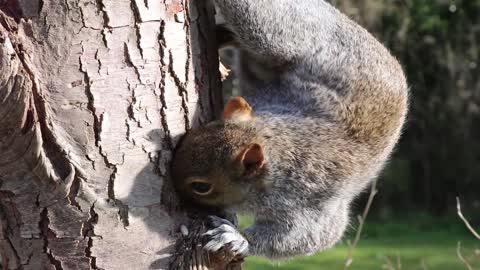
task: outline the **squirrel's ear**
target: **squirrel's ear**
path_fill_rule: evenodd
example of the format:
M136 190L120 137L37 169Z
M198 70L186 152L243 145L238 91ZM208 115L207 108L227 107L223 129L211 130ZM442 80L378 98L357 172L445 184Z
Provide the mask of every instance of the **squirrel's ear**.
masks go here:
M238 160L242 166L245 170L245 174L248 175L253 175L259 172L257 171L262 168L265 164L265 159L263 150L262 146L256 143L255 143L251 145L250 145L243 150L240 154Z
M246 121L251 119L251 115L252 109L245 99L241 98L243 97L233 97L229 99L224 108L223 115L223 120L227 120Z

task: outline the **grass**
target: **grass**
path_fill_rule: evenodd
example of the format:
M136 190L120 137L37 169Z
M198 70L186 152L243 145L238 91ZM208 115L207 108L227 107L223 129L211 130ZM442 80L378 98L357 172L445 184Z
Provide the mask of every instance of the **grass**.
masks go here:
M458 241L462 241L462 254L470 263L473 269L480 269L480 242L467 231L460 220L451 218L435 219L424 217L417 217L413 219L396 219L392 221L367 221L360 241L354 252L353 263L349 269L356 270L390 269L395 270L403 269L410 270L457 270L468 269L457 257L456 250ZM334 248L309 257L300 257L287 261L273 263L264 258L255 257L247 258L244 266L244 270L324 270L343 269L348 248L345 241ZM353 229L344 239L353 239ZM397 266L399 260L400 267Z

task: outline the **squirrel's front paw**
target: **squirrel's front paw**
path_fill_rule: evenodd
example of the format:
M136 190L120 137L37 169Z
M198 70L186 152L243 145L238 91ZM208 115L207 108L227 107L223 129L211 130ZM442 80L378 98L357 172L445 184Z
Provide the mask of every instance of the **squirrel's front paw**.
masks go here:
M204 235L208 237L208 241L204 248L209 251L216 252L221 249L224 248L228 250L233 253L234 256L239 255L243 257L247 255L249 246L248 242L244 237L235 227L230 221L214 216L209 216L210 221L215 228L206 232Z

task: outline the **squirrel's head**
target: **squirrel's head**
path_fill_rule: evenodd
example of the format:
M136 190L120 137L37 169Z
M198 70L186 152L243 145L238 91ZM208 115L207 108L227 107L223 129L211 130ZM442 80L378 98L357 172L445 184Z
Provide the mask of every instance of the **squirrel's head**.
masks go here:
M222 120L215 121L201 128L190 130L184 137L177 148L172 163L172 177L177 190L183 197L201 204L220 207L234 205L243 202L252 191L263 189L263 183L261 177L267 168L266 159L264 151L264 141L252 123L251 108L247 102L241 97L233 97L227 103L224 109Z

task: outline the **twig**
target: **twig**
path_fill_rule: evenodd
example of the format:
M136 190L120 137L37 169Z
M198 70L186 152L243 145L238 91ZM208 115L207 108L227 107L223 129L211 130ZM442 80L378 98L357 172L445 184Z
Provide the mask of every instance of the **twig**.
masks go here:
M353 261L353 252L355 249L360 238L363 227L364 224L372 203L374 198L377 193L377 191L376 187L377 181L375 180L372 184L370 191L370 194L367 203L363 212L361 216L360 215L357 217L359 222L359 226L356 232L356 234L354 240L352 244L349 244L349 247L347 257L345 263L344 270L348 270Z
M401 265L401 260L400 256L397 251L396 260L396 265L394 262L391 258L385 255L381 255L380 258L384 260L384 264L382 265L382 269L393 270L401 270L402 266Z
M398 251L396 255L397 262L397 266L398 270L401 270L402 266L401 263L401 259L399 254Z
M382 266L382 269L393 270L397 270L394 264L391 259L387 256L382 256L382 258L383 258L385 262Z
M476 231L470 224L468 220L464 217L462 212L461 210L461 206L459 197L456 197L457 205L457 213L458 215L462 220L465 224L466 226L475 237L480 240L480 236Z
M426 262L424 258L421 259L421 264L422 270L428 270L428 268L426 264Z
M458 257L469 270L474 270L467 260L462 256L461 251L461 242L459 241L457 245L457 255Z

